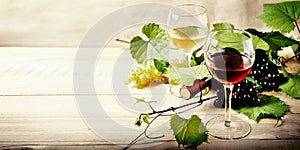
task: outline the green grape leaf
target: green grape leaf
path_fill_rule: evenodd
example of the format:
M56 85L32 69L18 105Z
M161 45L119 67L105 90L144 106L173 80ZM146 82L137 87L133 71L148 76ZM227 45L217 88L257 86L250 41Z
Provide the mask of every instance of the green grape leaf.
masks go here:
M166 75L168 78L170 83L175 83L177 84L189 86L193 84L195 79L201 79L205 77L210 77L210 74L205 65L200 65L196 66L187 68L180 68L176 67L168 68L168 72Z
M155 58L159 59L168 60L168 50L169 42L167 36L167 35L163 29L158 25L154 23L150 23L143 26L142 31L148 38L148 40L147 41L142 38L139 36L134 37L130 42L130 48L132 57L137 60L138 63L141 64L145 62L146 60Z
M203 48L200 48L196 50L192 53L192 57L191 60L192 58L191 64L192 62L192 66L200 65L203 61L204 63L204 53L202 49Z
M172 116L170 123L171 128L178 144L181 145L193 148L197 148L196 147L204 142L207 142L207 131L200 118L196 115L191 116L191 118L189 119L185 119L176 114Z
M300 44L298 45L299 44L294 44L290 47L292 48L294 53L296 54L296 53L300 52ZM299 42L300 42L300 41L299 40Z
M263 14L257 17L264 22L268 26L276 30L278 30L284 33L288 33L294 30L295 26L294 22L300 19L300 1L290 1L288 2L284 2L272 4L264 4L264 7Z
M300 98L300 70L297 75L289 75L289 79L286 83L279 86L280 89L287 94L295 98Z
M147 50L148 46L148 42L143 40L140 36L137 36L133 38L130 43L130 48L132 57L136 59L139 64L143 63L147 56L147 53L144 52Z
M256 49L269 50L269 46L268 43L266 43L263 39L258 37L259 36L252 35L254 49Z
M155 103L158 102L154 100L148 101L147 101L142 98L134 98L136 101L136 103L145 103L148 104Z
M229 29L228 31L222 30L224 31L219 31L215 36L216 40L218 40L218 44L217 46L221 48L233 48L239 51L242 51L244 48L243 44L243 40L249 40L249 37L243 34L232 32ZM265 49L269 47L268 46L263 40L261 40L257 37L253 37L253 45L255 49L257 47Z
M291 45L299 43L296 40L286 37L281 33L277 31L274 32L272 32L263 34L264 37L263 38L270 46L270 48L274 50L278 50L282 48L283 47L291 46Z
M219 30L230 29L234 29L234 25L229 23L216 23L214 24L213 25L214 29L212 30Z
M219 38L224 38L229 39L225 41L227 42L236 42L236 44L231 48L237 48L241 49L242 36L238 34L231 34L230 32L230 35L225 34L221 37ZM262 39L257 36L254 35L252 36L254 49L258 49L269 50L269 45ZM212 26L214 26L214 30L230 29L234 29L234 25L229 23L217 23ZM229 47L231 45L225 45ZM230 41L231 40L233 41Z
M149 125L150 124L149 119L150 121L150 117L149 114L147 114L142 117L144 118L142 118L145 123Z
M144 25L142 29L142 33L143 33L151 40L163 40L167 41L168 39L166 32L157 24L153 23L149 23L149 24Z
M134 98L136 101L136 103L146 103L146 101L144 99L140 98Z
M278 98L277 97L260 94L259 93L258 98L259 98L261 103L260 106L253 107L249 107L247 106L236 109L237 112L245 114L247 117L253 120L258 122L261 119L267 117L274 117L278 119L279 120L285 113L285 112L289 111L289 107L282 101Z
M173 34L177 36L175 37L181 37L179 38L186 39L184 38L190 39L192 37L197 37L200 33L199 34L199 30L198 28L200 27L194 26L184 26L186 27L181 27L173 29L170 29L169 32L175 33Z
M162 60L154 59L154 65L158 71L163 72L161 73L165 73L165 72L169 66L169 62L164 60Z
M271 50L280 50L281 48L290 46L294 44L298 44L298 42L296 40L289 38L285 36L281 33L277 31L267 32L260 32L255 29L247 29L246 31L250 32L251 34L255 35L260 38L264 40L265 42L269 44Z
M142 121L140 117L138 117L135 122L134 125L135 125L139 127L142 125Z
M215 36L216 40L218 40L218 46L221 48L233 48L239 51L241 51L243 48L242 41L243 35L238 33L236 33L229 31L219 31Z

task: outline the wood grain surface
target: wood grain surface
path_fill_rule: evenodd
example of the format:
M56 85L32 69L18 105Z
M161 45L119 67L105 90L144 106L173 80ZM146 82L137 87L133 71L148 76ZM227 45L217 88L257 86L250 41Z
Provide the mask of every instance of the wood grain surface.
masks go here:
M74 61L80 61L87 64L91 61L89 55L84 56L85 59L76 60L77 48L37 48L15 47L2 47L0 50L0 84L0 149L120 149L128 144L141 132L143 128L136 128L133 124L139 113L136 111L144 106L138 105L134 105L133 97L139 97L152 98L154 93L163 97L155 109L164 109L173 106L179 105L187 102L175 97L168 92L169 85L162 85L158 91L154 89L154 91L130 89L126 91L126 84L118 84L127 77L126 69L118 68L123 66L117 63L131 64L135 64L131 58L128 50L121 48L105 48L101 55L97 56L97 64L93 73L95 74L94 83L95 91L84 90L88 83L80 82L83 90L78 93L74 92L74 77L79 76L86 76L91 72L80 72L80 70L74 70ZM202 149L295 149L299 146L300 134L300 101L292 98L280 92L270 92L265 94L277 96L289 105L290 111L278 122L273 119L263 119L257 123L240 114L235 114L244 119L251 124L252 128L250 135L245 138L240 140L228 141L219 140L209 137L209 143L204 143L197 148ZM165 135L164 138L153 140L144 138L134 145L133 149L142 147L152 149L177 149L178 147L170 130L168 117L161 117L150 130L151 135ZM76 98L79 95L88 100L90 96L95 96L103 107L105 114L93 114L92 109L89 117L104 120L101 124L106 130L104 136L94 131L89 125L86 118L82 117ZM184 114L186 115L197 114L205 121L217 114L223 114L222 110L213 107L213 100L205 102L202 106ZM128 129L128 131L115 128L110 124L105 123L105 119L112 119L117 124ZM122 70L118 75L114 74L114 70ZM212 96L216 93L211 92L204 97ZM117 80L117 84L113 82ZM89 100L85 103L89 104Z

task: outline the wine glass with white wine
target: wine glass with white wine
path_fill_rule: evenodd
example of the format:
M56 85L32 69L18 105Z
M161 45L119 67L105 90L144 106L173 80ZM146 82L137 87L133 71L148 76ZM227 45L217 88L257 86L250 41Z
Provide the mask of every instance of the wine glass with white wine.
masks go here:
M167 22L167 32L169 39L173 45L182 50L186 56L186 62L187 62L186 66L189 67L191 66L191 59L193 51L198 49L202 47L204 44L208 35L209 31L209 26L207 13L207 9L203 6L195 4L182 4L175 8L170 9Z

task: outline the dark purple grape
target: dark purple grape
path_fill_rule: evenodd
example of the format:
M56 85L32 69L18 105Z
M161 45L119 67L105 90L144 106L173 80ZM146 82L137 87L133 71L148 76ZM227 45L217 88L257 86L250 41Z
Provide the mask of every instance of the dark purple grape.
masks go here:
M258 92L258 90L255 84L245 79L235 85L233 89L232 100L232 108L237 108L247 106L257 106L261 103L260 102L257 96Z
M260 105L260 101L257 96L258 92L258 90L255 84L245 79L240 82L234 85L236 86L233 87L232 98L232 108L236 108L248 106L256 106ZM219 88L214 90L218 93L217 94L218 98L214 101L214 106L218 108L224 107L224 101L225 95L223 87L223 85L221 86L215 86Z
M253 65L251 74L248 75L253 78L260 86L261 84L261 89L259 89L259 92L268 91L273 91L273 90L277 91L279 86L280 85L286 82L287 82L287 80L283 75L279 73L278 69L279 67L275 64L268 60L268 56L266 52L267 51L257 49L256 52L256 56L255 61Z

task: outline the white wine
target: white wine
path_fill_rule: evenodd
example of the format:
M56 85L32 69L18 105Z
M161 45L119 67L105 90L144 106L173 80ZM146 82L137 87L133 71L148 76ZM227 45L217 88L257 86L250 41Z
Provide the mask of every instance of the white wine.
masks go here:
M195 50L201 47L204 43L207 37L208 33L208 29L205 29L194 26L188 26L186 27L177 28L171 29L173 28L168 29L168 33L170 41L177 47L182 49L185 53L190 53Z

